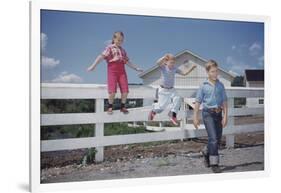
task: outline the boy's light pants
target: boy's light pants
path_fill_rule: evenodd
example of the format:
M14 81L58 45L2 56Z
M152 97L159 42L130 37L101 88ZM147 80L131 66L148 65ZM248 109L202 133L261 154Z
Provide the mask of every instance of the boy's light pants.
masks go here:
M172 103L170 112L171 111L172 112L178 113L179 110L181 105L181 98L178 94L174 88L170 89L167 89L160 87L158 91L158 102L153 104L153 111L156 113L161 113L168 105Z

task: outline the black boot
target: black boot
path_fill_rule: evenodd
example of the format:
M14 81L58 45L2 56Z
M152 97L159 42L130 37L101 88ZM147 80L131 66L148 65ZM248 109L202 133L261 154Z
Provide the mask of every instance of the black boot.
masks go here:
M204 159L204 163L205 167L209 167L208 168L210 167L210 162L208 153L207 153L203 151L202 152Z
M221 173L221 169L220 169L219 165L211 165L211 168L214 173Z

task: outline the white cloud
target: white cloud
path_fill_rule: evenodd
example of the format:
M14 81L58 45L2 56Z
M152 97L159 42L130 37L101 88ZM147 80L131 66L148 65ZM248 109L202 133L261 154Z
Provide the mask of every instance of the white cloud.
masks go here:
M249 69L248 68L252 69L262 67L264 66L264 57L262 54L263 47L261 46L263 45L258 42L254 42L251 44L244 44L232 45L231 50L232 48L233 54L235 56L228 56L226 59L226 63L231 66L230 72L231 71L232 71L239 74L243 74L245 69ZM256 66L251 66L247 64L244 62L247 58L248 60L246 61L251 61L251 64L256 62ZM242 60L240 59L238 58L242 58Z
M45 52L47 44L48 37L47 36L45 33L41 33L41 51L44 52Z
M64 72L63 72L60 74L56 78L52 80L52 82L59 83L79 83L83 82L83 79L79 76L75 74L66 72L65 70Z
M246 44L232 45L231 47L232 51L239 53L241 55L243 55L248 54L252 56L256 56L260 54L260 52L262 49L262 45L260 43L256 42L255 42L251 44Z
M233 74L235 73L236 75L240 75L244 74L244 71L245 69L254 68L249 65L248 65L243 62L238 60L231 56L227 56L226 61L227 64L231 66L229 72L233 73Z
M258 59L258 65L260 66L264 66L264 56L260 56Z
M245 44L239 44L237 45L232 45L231 47L232 51L237 53L241 55L246 54L244 53L248 53L247 48L248 50L248 46Z
M232 65L242 65L240 66L244 65L244 62L240 61L239 61L235 58L232 56L227 56L226 61L227 64Z
M41 48L42 54L41 61L41 65L46 68L53 68L57 66L60 62L60 60L50 57L48 57L44 54L46 54L46 50L48 39L48 38L47 34L46 34L42 32L41 35Z
M251 45L250 45L249 49L250 55L254 56L258 54L262 48L262 47L259 43L255 42Z
M232 56L227 56L226 61L227 64L233 65L234 64L234 60Z
M229 70L229 73L233 75L234 76L239 76L239 74L231 70Z
M42 56L41 61L42 66L48 68L53 68L57 66L60 62L60 60L57 60L57 59L44 56Z

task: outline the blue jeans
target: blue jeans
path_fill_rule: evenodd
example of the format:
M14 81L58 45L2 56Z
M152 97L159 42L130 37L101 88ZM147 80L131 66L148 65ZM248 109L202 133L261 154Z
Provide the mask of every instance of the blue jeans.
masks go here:
M206 149L205 152L209 157L210 163L210 165L215 165L219 164L219 156L218 151L222 135L222 112L218 113L209 111L210 110L204 109L203 108L202 115L203 120L208 136L208 144Z

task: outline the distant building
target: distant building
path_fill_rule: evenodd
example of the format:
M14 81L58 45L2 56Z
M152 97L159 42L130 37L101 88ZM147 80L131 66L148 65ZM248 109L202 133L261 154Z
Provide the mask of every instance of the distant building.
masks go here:
M264 88L264 70L262 69L247 69L245 70L244 81L244 85L247 87L259 87ZM249 107L262 107L264 104L264 98L247 98L246 102L246 106Z

